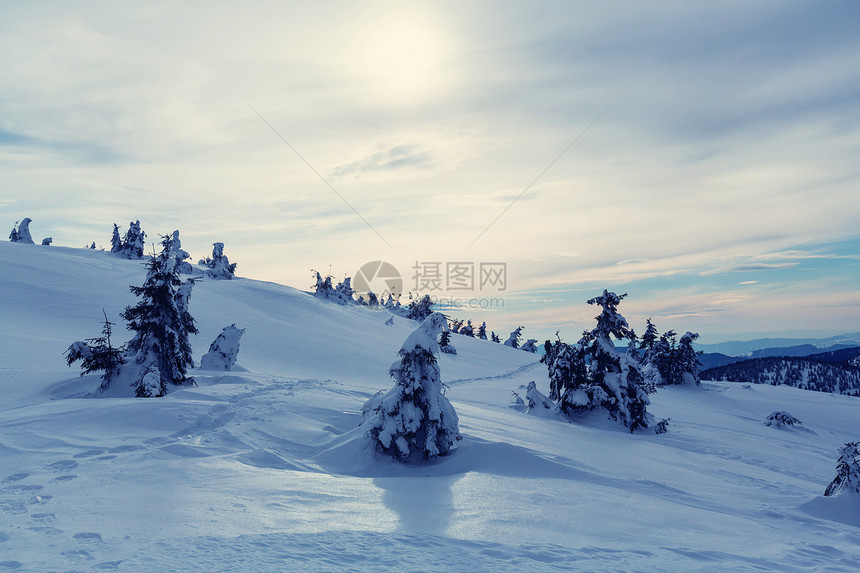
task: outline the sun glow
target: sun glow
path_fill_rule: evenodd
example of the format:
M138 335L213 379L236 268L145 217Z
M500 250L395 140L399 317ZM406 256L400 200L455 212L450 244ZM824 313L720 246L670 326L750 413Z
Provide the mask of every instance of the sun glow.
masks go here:
M360 38L360 47L357 51L357 73L365 81L374 97L389 103L407 104L423 100L438 93L445 83L442 63L445 47L442 36L429 22L416 16L401 16L385 17L367 28Z

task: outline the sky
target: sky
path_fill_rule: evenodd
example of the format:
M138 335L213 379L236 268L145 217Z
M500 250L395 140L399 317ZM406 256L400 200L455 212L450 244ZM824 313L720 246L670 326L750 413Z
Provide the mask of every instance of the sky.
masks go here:
M139 219L151 242L176 228L195 262L220 240L239 275L311 289L313 268L340 280L374 261L387 261L401 274L404 290L432 294L451 315L472 319L501 334L524 324L524 337L576 339L597 313L584 302L606 289L629 294L618 309L640 333L649 315L660 330L697 331L705 342L761 336L808 336L860 331L860 160L860 4L853 2L510 2L139 2L37 2L0 4L0 226L31 217L31 234L63 246L108 245L113 225ZM505 280L481 281L481 269L501 269Z

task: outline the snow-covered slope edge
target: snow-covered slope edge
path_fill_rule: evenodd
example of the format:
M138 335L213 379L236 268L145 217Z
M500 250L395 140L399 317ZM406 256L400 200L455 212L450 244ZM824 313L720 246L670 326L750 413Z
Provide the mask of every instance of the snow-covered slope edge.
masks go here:
M857 568L858 525L828 511L818 497L833 475L835 448L857 436L858 399L788 389L707 383L703 389L668 388L651 397L655 416L673 418L668 435L631 435L596 416L578 426L509 409L510 392L533 379L546 391L545 371L532 354L454 335L458 355L440 357L442 375L465 437L454 454L428 465L406 466L364 452L357 425L361 404L376 391L391 386L386 373L401 343L417 324L400 318L385 327L386 314L322 303L292 288L248 280L199 282L191 298L191 309L201 333L193 340L197 361L220 330L231 323L246 329L236 372L192 372L201 386L179 390L162 399L80 399L99 382L66 367L61 354L71 341L97 335L102 307L113 317L134 300L126 287L143 279L140 263L117 259L101 252L0 243L0 388L0 567L22 570L189 570L496 569L733 569ZM774 409L787 410L803 421L806 430L775 430L760 423Z

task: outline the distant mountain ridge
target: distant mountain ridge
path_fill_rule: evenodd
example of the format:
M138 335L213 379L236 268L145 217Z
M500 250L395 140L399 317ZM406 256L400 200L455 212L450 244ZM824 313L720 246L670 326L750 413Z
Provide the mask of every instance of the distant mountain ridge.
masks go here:
M754 352L767 349L789 349L807 345L813 348L808 354L841 348L854 347L860 346L860 332L847 333L825 338L762 338L745 341L730 341L713 344L705 344L693 343L697 350L701 350L706 353L718 353L730 356L740 356L753 357ZM779 354L782 355L806 355L804 354L790 354ZM773 357L777 354L769 354Z

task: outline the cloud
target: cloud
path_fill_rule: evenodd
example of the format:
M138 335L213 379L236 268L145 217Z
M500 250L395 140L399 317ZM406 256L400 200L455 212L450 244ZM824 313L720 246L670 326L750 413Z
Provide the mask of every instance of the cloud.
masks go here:
M336 177L357 174L364 174L379 171L389 171L422 167L433 166L433 159L431 154L415 145L396 145L387 149L375 152L360 159L334 168L330 173Z

